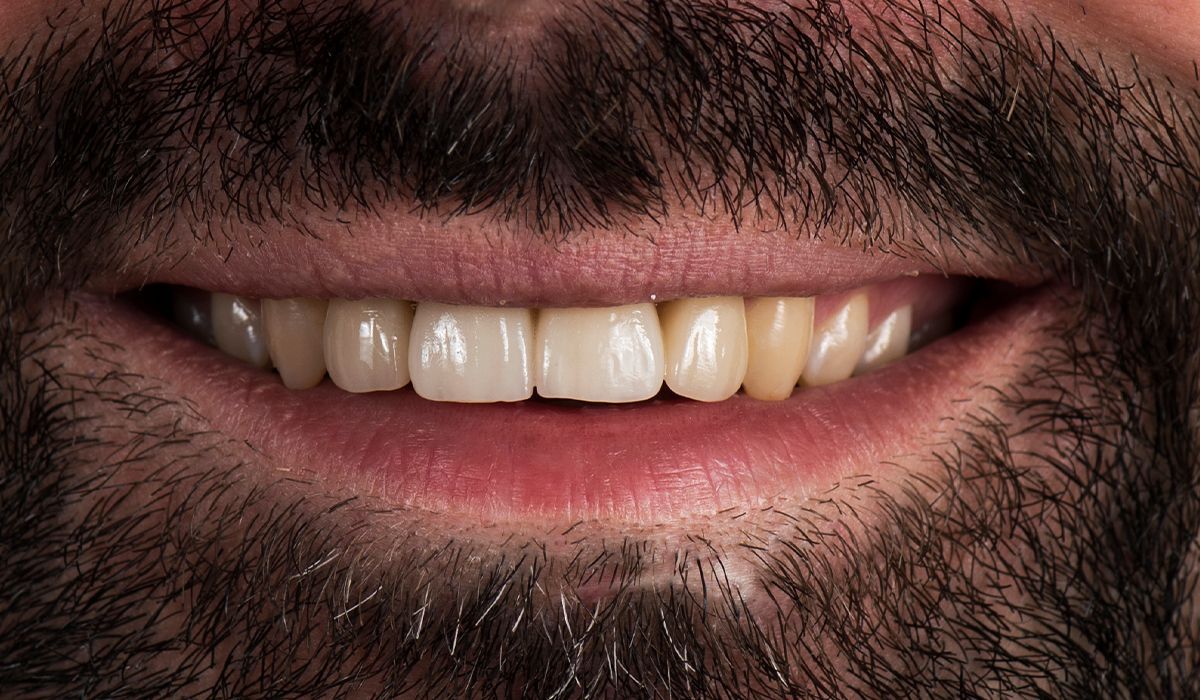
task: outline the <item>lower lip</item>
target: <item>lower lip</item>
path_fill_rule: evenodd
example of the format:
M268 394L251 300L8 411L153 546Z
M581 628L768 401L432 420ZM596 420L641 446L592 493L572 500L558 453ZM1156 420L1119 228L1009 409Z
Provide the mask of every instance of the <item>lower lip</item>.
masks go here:
M178 395L188 397L213 428L256 447L271 468L309 471L329 487L374 496L389 504L468 514L490 520L568 520L598 518L649 523L734 508L762 506L780 497L799 498L828 489L837 479L850 475L883 475L885 462L928 445L945 426L987 393L984 387L1009 380L1061 305L1053 288L1031 293L880 371L827 387L801 389L784 402L760 402L738 395L720 404L664 399L633 405L565 405L546 402L470 405L428 402L409 390L353 396L327 383L302 393L286 390L272 374L237 363L118 301L88 297L80 302L102 321L96 332L125 349L136 372L165 382Z

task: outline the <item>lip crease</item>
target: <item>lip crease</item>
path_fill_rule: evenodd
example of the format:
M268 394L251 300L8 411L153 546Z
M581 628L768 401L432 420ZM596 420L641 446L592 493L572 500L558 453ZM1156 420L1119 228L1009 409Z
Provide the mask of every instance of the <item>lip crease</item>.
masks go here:
M1022 368L1028 352L1037 348L1039 331L1058 314L1056 287L1045 286L1021 295L988 315L881 370L829 386L799 389L785 402L759 402L740 394L717 404L665 398L635 404L598 406L541 402L469 405L425 401L409 389L375 394L348 394L327 381L311 390L289 391L272 373L242 365L125 302L106 295L83 294L77 298L100 337L123 347L132 370L166 383L166 387L189 400L217 431L255 446L273 468L308 471L334 488L349 488L398 505L477 516L491 521L600 518L647 523L765 504L777 498L799 498L826 490L842 476L883 473L889 460L927 450L945 420L961 414L987 385L1001 385Z

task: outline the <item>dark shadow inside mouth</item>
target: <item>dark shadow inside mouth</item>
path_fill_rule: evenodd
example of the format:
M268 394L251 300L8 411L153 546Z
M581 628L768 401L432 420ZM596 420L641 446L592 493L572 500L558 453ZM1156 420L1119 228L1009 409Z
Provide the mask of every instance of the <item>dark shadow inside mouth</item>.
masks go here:
M153 284L137 289L129 290L118 295L120 300L135 307L144 312L161 318L172 323L172 302L176 294L188 289L165 284Z
M967 293L944 312L933 316L915 319L909 341L909 346L906 354L912 354L942 337L952 334L977 321L1004 305L1025 291L1009 283L992 280L973 279Z
M694 400L681 396L670 390L665 383L659 392L653 397L640 401L615 404L609 403L591 402L571 399L549 398L540 396L536 390L532 398L527 401L565 409L578 409L582 410L609 409L615 406L628 407L639 407L653 404L694 402Z

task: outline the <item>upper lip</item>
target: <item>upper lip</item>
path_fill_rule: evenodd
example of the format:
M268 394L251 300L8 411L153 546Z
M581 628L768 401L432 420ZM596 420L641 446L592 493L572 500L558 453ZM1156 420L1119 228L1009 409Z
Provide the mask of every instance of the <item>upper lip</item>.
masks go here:
M165 256L134 251L129 260L156 260L96 279L92 290L116 292L152 283L170 283L255 297L392 298L494 306L510 305L536 307L601 306L705 295L810 296L836 293L902 276L929 273L999 279L1029 286L1046 280L1041 271L1000 259L958 257L921 247L920 254L904 254L905 242L892 241L886 253L864 240L845 243L833 233L824 241L784 230L765 231L702 217L675 216L669 226L647 225L624 231L582 232L558 241L516 231L483 215L442 219L393 209L350 218L310 215L303 222L230 232L231 241L201 243L188 231L174 231Z

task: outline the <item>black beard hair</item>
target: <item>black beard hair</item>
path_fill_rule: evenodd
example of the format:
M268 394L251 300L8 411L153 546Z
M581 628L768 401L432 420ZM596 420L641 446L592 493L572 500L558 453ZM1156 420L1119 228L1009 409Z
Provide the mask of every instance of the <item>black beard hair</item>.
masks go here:
M1199 695L1196 536L1197 274L1200 186L1195 80L1181 85L1136 66L1113 67L979 5L960 10L899 0L879 10L875 28L850 32L839 4L815 1L771 14L732 4L653 1L577 10L529 61L533 100L514 87L519 58L481 60L474 46L437 44L414 18L385 34L373 12L328 2L311 12L267 2L253 19L208 32L201 45L177 9L114 5L99 36L18 46L0 65L0 218L6 247L0 352L0 690L6 694L304 696L411 691L421 695L715 697L1045 695L1100 697ZM186 404L125 369L48 290L77 288L98 270L119 269L133 240L156 240L181 220L202 237L227 234L210 220L274 221L302 202L367 211L397 191L439 216L484 211L527 231L558 238L688 206L739 220L761 217L802 234L863 232L871 247L926 256L934 244L1050 269L1079 287L1077 323L1053 330L1022 381L993 389L1002 410L978 411L933 451L945 477L893 495L858 482L832 490L822 511L782 511L765 538L665 552L648 539L573 542L575 556L548 553L534 537L507 559L470 541L376 549L365 527L346 533L347 509L375 519L368 506L287 495L279 484L259 484ZM109 363L111 373L77 375L54 359L64 346ZM624 584L596 604L572 593L601 577ZM851 540L832 521L855 522L868 510L887 514ZM671 581L648 583L638 575L657 561L676 562ZM186 58L178 67L143 60L164 47ZM724 572L749 561L751 584ZM953 57L955 70L939 73L937 56ZM98 407L130 424L107 426ZM223 15L215 2L192 16Z

